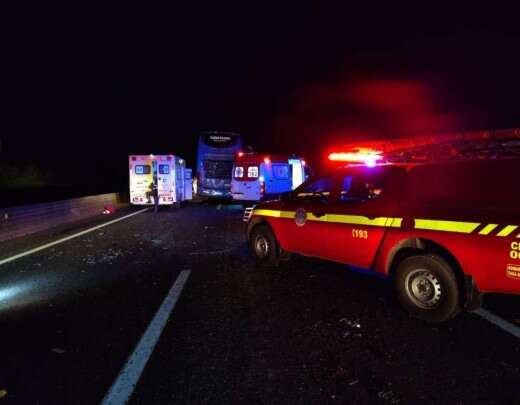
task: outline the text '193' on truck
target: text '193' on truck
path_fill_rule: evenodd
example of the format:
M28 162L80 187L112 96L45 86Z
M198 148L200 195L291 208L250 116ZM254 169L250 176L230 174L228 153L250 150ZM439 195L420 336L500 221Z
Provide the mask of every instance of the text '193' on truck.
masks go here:
M252 211L248 220L247 235L251 252L256 260L265 265L277 265L293 253L339 262L393 279L399 301L414 317L433 322L443 322L453 317L464 307L471 311L481 306L483 293L520 294L520 189L517 184L520 167L520 129L506 130L441 136L437 138L420 138L368 143L359 147L351 146L329 155L330 164L337 167L310 179L280 200L261 203Z

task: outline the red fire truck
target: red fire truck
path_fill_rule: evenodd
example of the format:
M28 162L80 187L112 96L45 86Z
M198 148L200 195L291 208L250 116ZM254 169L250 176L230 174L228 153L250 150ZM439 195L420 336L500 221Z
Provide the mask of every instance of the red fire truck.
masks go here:
M480 307L484 292L520 294L520 189L516 183L520 168L520 129L509 130L373 143L331 154L328 158L340 166L322 175L310 179L280 201L262 203L254 209L249 219L247 233L250 249L255 259L263 264L274 266L294 253L331 260L391 277L394 281L399 300L412 315L428 321L439 322L452 318L464 307L470 310Z

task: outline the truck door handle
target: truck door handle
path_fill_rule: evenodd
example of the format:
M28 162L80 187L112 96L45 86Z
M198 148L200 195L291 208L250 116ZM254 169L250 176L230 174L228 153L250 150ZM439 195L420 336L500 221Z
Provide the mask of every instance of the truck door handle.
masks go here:
M319 218L324 216L326 214L323 212L316 212L312 213L313 215L314 216Z

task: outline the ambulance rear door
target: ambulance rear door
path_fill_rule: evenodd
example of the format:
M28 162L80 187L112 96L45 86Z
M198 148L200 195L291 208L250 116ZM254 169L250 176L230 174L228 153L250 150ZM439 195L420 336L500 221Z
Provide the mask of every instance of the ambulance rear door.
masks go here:
M185 178L184 180L185 172L184 174L185 166L185 161L181 158L175 156L175 165L174 184L175 198L175 202L179 204L185 199Z
M261 166L256 163L236 163L233 169L233 176L231 186L232 195L234 200L247 201L259 201L261 197L261 181L263 181L263 175L261 175Z
M185 200L192 200L193 197L192 170L193 169L185 168L184 173L184 196Z
M289 163L281 162L274 162L267 164L263 163L264 170L263 171L265 179L265 194L278 194L290 191L292 191L292 181L291 166Z
M158 189L159 205L168 205L173 204L174 200L173 189L174 182L173 178L174 174L173 157L172 155L162 155L156 157L157 183Z
M130 203L138 205L152 204L153 202L152 192L153 178L153 157L146 155L134 155L129 157L129 170L130 192Z
M289 159L289 164L291 165L292 169L292 190L296 189L296 188L304 182L305 178L303 161L300 159Z

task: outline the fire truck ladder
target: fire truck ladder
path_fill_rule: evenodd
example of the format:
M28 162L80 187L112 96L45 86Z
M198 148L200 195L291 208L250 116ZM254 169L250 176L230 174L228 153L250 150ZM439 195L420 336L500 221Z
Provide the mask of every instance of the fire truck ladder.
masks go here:
M512 129L452 134L427 137L405 138L383 141L368 142L361 145L357 144L355 149L364 148L379 151L383 154L383 160L389 163L424 163L475 160L481 160L511 158L520 158L520 127Z

